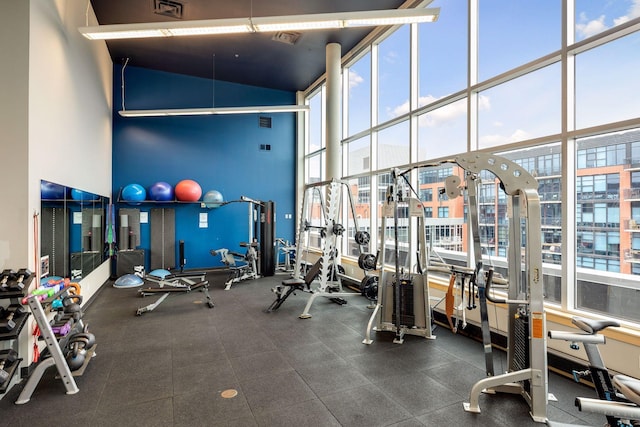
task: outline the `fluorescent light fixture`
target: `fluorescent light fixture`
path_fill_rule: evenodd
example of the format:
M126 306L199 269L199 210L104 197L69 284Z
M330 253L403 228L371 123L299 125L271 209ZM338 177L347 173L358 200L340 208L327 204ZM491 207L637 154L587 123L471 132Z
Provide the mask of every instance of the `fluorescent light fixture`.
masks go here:
M232 107L198 108L174 109L135 110L120 110L119 115L123 117L152 117L175 116L204 115L239 114L266 113L304 112L311 108L307 105L281 105L279 106L254 106Z
M436 21L440 12L440 8L413 8L411 9L399 9L364 11L282 16L182 21L104 25L80 27L79 30L86 38L94 40L105 40L156 37L199 36L206 35L261 32L299 31L323 29L337 29L350 27L392 25Z

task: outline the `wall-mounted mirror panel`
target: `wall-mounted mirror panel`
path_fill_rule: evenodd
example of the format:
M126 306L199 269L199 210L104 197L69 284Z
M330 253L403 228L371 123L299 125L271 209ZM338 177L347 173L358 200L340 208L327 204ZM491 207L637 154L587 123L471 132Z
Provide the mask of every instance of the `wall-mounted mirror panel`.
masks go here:
M41 262L43 275L67 277L74 281L78 281L87 275L107 259L108 252L105 248L106 209L109 198L44 180L41 183Z

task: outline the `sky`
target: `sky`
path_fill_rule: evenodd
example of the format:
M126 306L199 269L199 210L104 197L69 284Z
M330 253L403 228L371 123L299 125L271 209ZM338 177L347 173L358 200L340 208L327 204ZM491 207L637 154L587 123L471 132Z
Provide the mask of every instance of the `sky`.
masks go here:
M554 0L506 1L502 0L479 0L479 50L478 73L480 82L561 49L561 2ZM479 146L471 149L497 146L560 132L561 92L561 66L557 63L480 93L478 98L479 118ZM635 72L640 66L640 35L630 35L620 40L578 55L576 62L576 126L580 128L636 117L640 107L638 92L640 84ZM466 0L436 0L429 6L442 8L438 22L419 24L419 106L467 88L467 41ZM408 43L409 32L406 25L379 45L379 66L380 70L378 120L384 122L409 111L408 81L409 77ZM462 122L466 126L466 103L460 102L432 113L420 120L421 160L466 150L466 133L460 131ZM640 16L640 0L622 0L608 1L576 0L575 27L575 40L579 41ZM367 55L349 70L349 135L370 128L369 112L371 55Z

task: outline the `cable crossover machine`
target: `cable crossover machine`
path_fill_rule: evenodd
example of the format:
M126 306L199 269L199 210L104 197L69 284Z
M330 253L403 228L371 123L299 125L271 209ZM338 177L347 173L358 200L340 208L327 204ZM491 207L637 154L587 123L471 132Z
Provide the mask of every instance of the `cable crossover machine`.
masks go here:
M520 394L528 403L532 419L537 422L547 422L548 391L546 318L543 304L544 296L542 261L541 222L540 200L537 190L538 184L535 178L520 166L510 160L490 154L475 152L456 157L453 162L465 170L466 186L460 186L460 178L456 176L448 177L445 182L445 191L449 198L460 197L466 189L469 206L469 219L472 236L473 249L471 253L474 267L473 282L478 295L487 377L477 382L471 389L469 402L464 403L464 409L469 412L480 413L479 396L481 392ZM483 262L480 241L478 196L481 171L489 171L500 181L500 186L507 196L507 212L509 228L508 267L507 281L494 279L493 267L486 268ZM507 351L508 371L499 375L494 372L489 321L486 301L507 306ZM492 286L501 288L506 294L506 298L496 297L491 290Z
M427 270L428 254L425 235L425 222L424 209L419 199L406 196L405 177L410 170L403 173L393 170L392 175L393 184L388 189L381 211L381 223L379 240L380 248L373 264L380 263L377 302L366 329L364 344L372 344L371 329L378 332L387 331L395 333L394 343L403 344L405 334L433 339L428 280ZM388 261L395 263L393 271L384 268ZM388 241L393 243L392 247L387 249ZM361 262L366 269L368 263ZM401 252L401 246L406 250ZM389 236L391 230L393 235Z
M404 196L400 182L412 169L402 173L392 172L393 184L382 209L382 226L380 230L380 256L378 302L367 327L365 344L371 344L370 330L396 332L395 343L402 343L404 333L432 338L428 271L446 272L451 275L450 288L457 285L464 296L466 286L469 293L469 309L479 306L487 378L478 381L471 389L469 402L464 403L464 410L479 413L479 395L483 392L520 394L528 403L533 421L546 423L548 398L546 324L543 302L543 272L542 268L540 203L535 178L514 162L492 154L475 152L426 166L439 166L446 163L456 164L464 170L465 186L459 176L446 177L444 191L451 200L466 193L469 209L469 223L472 239L472 248L469 252L469 267L430 262L426 245L423 207L419 200ZM480 240L478 193L481 185L480 174L483 170L490 172L499 180L500 186L507 195L509 224L508 278L499 278L493 267L484 265ZM487 302L507 306L508 369L506 373L495 374ZM394 220L393 231L395 270L385 269L386 259L391 252L385 248L385 241L389 239L387 221ZM506 299L494 296L492 286L506 292ZM400 242L398 228L403 229L407 242ZM400 254L398 248L402 243L406 248L407 254ZM447 318L453 308L447 302ZM450 320L452 331L456 329Z

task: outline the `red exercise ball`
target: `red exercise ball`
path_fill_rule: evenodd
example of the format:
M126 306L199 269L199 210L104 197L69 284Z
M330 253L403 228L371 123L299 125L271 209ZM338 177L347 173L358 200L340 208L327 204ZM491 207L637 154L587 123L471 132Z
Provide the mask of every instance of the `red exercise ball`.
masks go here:
M187 179L181 181L175 186L174 190L176 198L179 201L194 202L199 200L202 194L202 190L200 185L195 181Z

